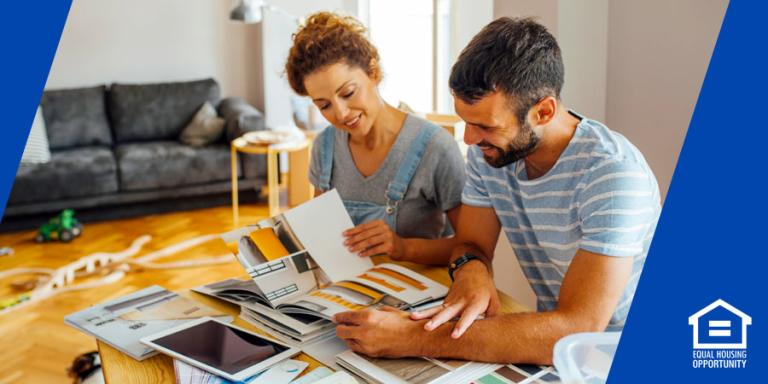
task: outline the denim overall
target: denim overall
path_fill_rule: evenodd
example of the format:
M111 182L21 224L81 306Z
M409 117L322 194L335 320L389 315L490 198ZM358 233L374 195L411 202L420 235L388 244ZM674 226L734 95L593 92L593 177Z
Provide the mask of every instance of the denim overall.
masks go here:
M385 193L386 205L363 201L342 200L355 226L381 218L389 225L393 232L397 233L396 226L396 220L399 204L403 199L410 183L417 169L425 151L433 136L440 128L432 124L422 126L417 136L410 145L394 177L389 183ZM336 128L330 125L320 135L319 143L322 147L320 153L320 166L319 189L323 191L331 190L330 182L333 165L333 158Z

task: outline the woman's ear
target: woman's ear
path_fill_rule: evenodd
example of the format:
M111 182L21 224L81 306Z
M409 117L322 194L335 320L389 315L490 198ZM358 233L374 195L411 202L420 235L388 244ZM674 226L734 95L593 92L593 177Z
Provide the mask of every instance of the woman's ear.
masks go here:
M382 78L381 73L381 69L379 65L378 61L376 58L372 58L369 63L369 67L368 74L369 78L374 81L374 83L378 86L380 83Z

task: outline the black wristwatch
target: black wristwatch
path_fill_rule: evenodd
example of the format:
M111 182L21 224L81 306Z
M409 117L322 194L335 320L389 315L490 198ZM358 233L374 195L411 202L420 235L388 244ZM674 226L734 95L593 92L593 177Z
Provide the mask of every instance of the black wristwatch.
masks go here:
M481 257L468 253L466 253L454 261L449 265L448 272L452 282L454 279L454 275L455 271L470 261L475 260L483 261Z

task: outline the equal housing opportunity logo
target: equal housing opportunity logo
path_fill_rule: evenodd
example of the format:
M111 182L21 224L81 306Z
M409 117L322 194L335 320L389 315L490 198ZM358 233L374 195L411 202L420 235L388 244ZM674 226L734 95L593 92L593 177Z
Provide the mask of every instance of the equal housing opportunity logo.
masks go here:
M692 363L693 368L745 368L747 363L747 326L751 325L752 321L751 317L723 300L718 299L689 317L688 323L693 326L693 340Z

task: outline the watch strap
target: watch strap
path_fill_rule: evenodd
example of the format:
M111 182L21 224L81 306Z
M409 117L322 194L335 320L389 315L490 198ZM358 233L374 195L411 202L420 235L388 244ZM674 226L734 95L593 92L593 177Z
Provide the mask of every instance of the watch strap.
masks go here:
M449 264L448 272L452 282L454 279L454 272L467 263L473 260L478 260L484 263L483 259L478 256L469 253L465 253L460 257Z

